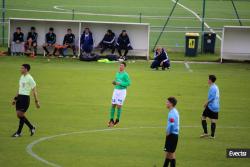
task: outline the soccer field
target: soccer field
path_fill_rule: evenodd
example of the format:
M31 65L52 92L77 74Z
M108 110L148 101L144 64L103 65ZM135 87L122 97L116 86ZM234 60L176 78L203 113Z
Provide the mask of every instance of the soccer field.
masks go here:
M238 166L245 167L249 166L250 159L226 159L226 148L250 148L250 126L249 122L250 118L250 99L249 95L250 85L250 64L189 64L191 70L187 69L183 63L173 63L170 71L153 71L149 69L149 62L142 62L128 63L127 69L133 83L129 88L120 123L118 127L107 130L111 98L113 87L111 83L120 64L86 63L70 59L53 59L49 62L42 58L31 59L24 57L0 57L0 116L0 166L11 167L69 166L102 167L116 166L123 167L159 167L163 165L164 157L163 146L164 146L167 111L165 107L166 97L175 96L178 100L177 107L180 113L180 126L181 124L179 143L177 147L177 166L184 167L198 167L203 166L210 167L219 166L233 167ZM19 68L22 63L31 63L31 72L37 83L39 98L41 102L41 109L35 109L33 97L27 116L37 127L37 132L33 137L29 136L28 128L24 126L22 138L11 138L18 125L18 120L15 115L15 110L10 103L18 88L18 82L20 75ZM202 131L200 119L203 109L203 104L207 96L208 87L207 82L208 74L215 74L218 78L217 84L219 85L221 94L221 107L215 140L198 138ZM36 154L36 158L30 156Z
M70 20L73 18L77 20L106 21L123 22L140 22L140 12L142 16L141 22L150 23L151 27L150 42L150 47L153 47L165 21L167 16L169 16L175 1L173 0L128 0L124 1L118 0L86 0L82 1L76 0L67 1L63 0L46 0L42 1L26 0L10 0L6 2L6 17L31 18L56 19L65 19ZM199 32L201 36L201 21L193 14L197 14L200 18L202 14L202 0L179 0L180 5L177 6L174 12L166 30L163 34L159 42L160 45L167 47L169 51L184 51L185 37L185 32ZM206 18L205 23L215 31L219 36L216 43L216 51L219 52L221 32L224 25L239 25L237 18L230 0L206 0ZM242 24L246 26L250 26L250 14L249 10L250 6L250 1L244 0L239 0L235 2L239 15L242 20ZM210 31L206 26L204 31ZM73 17L72 10L74 10L74 15Z

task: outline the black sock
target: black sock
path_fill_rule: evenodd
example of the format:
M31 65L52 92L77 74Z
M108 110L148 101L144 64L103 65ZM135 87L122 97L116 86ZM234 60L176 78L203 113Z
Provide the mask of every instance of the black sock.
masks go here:
M124 55L124 57L126 57L128 53L128 50L125 50Z
M18 129L16 133L18 134L22 134L21 133L24 123L24 118L22 117L18 119L21 119L19 121L19 125Z
M171 160L166 158L164 163L163 167L168 167L170 161Z
M175 167L176 165L176 160L174 159L173 158L170 162L170 167Z
M26 117L22 117L24 118L24 123L30 128L28 129L33 129L33 125L30 123Z
M207 124L206 120L202 120L202 126L205 134L209 133L207 131Z
M211 123L211 136L214 137L216 127L216 123Z
M45 50L46 54L50 54L49 53L48 49L44 46L43 49Z

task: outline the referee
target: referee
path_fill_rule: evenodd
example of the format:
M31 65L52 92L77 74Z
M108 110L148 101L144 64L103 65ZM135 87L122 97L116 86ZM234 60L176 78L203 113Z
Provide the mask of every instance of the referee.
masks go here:
M177 101L175 97L170 97L167 99L167 103L166 105L169 110L167 123L166 132L166 138L164 151L166 152L166 156L165 161L163 167L168 167L168 166L170 162L170 167L175 167L176 165L176 161L175 152L177 145L178 141L179 127L179 114L176 108L175 107L177 103Z
M40 105L37 97L36 84L36 83L33 78L29 73L30 69L31 68L29 64L23 64L21 67L21 76L19 82L19 89L18 93L14 98L12 104L12 105L16 105L16 110L17 116L19 119L19 126L17 132L16 132L11 136L14 137L21 137L21 132L24 124L25 124L29 127L30 131L30 135L33 136L35 132L35 128L28 120L25 116L25 114L29 107L30 101L30 94L31 90L34 96L35 102L37 108L40 108Z

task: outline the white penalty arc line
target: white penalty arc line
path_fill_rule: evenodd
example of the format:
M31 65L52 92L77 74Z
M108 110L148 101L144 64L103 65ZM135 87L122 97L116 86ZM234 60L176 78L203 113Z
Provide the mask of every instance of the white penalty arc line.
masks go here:
M198 18L199 21L202 22L202 18L195 12L189 8L183 5L178 2L177 4L183 8L190 12L197 18ZM204 24L211 32L215 33L215 32L205 21ZM216 37L220 40L222 40L222 39L217 33ZM176 0L172 0L173 3L176 3Z
M190 67L189 63L187 62L184 63L184 64L186 68L189 72L193 72L193 71Z
M44 163L44 164L55 167L62 167L56 163L50 162L47 160L38 155L39 154L34 153L33 148L36 145L42 142L46 141L59 137L67 136L71 135L80 134L86 134L91 133L104 132L117 131L122 130L141 129L152 129L161 128L163 129L165 127L143 126L140 127L124 128L103 129L91 130L86 130L74 132L64 133L56 135L49 136L40 138L34 141L27 145L26 150L27 153L37 160ZM231 126L222 126L217 128L230 129L250 129L250 127ZM190 125L192 126L181 126L181 128L200 128L200 126L194 126Z
M133 15L117 14L112 14L102 13L98 13L82 12L75 12L75 14L89 15L92 16L102 16L117 17L125 17L134 18L138 18L139 16L140 15ZM63 8L63 6L54 5L56 6L52 7L57 10L69 12L72 12L72 10L67 9ZM164 16L142 16L140 17L148 18L146 17L153 18L167 18ZM101 7L100 5L99 7Z
M65 9L60 6L54 6L53 8L61 11L54 11L42 10L28 9L24 9L8 8L5 10L12 11L31 12L46 13L63 14L72 14L73 10L67 9ZM112 14L103 13L101 14L98 13L82 12L81 12L74 12L74 14L84 15L95 16L101 16L118 17L123 17L134 18L138 18L141 16L137 15ZM144 18L155 19L162 19L166 20L169 16L165 16L147 15L143 15L140 17ZM217 18L206 18L206 20L210 20L225 21L236 21L239 19ZM176 19L174 20L181 19L193 19L197 17L171 17L171 19ZM249 21L250 21L250 19L243 19L243 18L240 20Z
M26 152L34 158L50 166L57 167L61 167L60 165L50 162L45 159L41 157L37 154L33 152L33 147L39 143L43 142L44 141L59 137L71 135L78 134L91 133L102 132L109 131L122 130L126 130L129 128L119 128L115 129L107 129L91 130L87 130L75 132L65 133L51 136L45 137L43 137L39 139L34 141L28 145L27 144L26 151Z

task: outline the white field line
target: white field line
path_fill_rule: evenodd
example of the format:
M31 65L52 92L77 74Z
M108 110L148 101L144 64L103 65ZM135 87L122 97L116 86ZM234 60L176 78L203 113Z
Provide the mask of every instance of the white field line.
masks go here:
M63 14L72 14L72 10L61 8L63 7L58 6L54 6L54 9L59 10L61 11L38 10L32 9L22 9L12 8L8 8L5 10L12 11L31 12L46 13ZM135 18L139 18L139 14L137 15L131 15L113 14L108 14L102 13L102 14L86 12L75 12L74 14L84 15L97 16L101 16L118 17L124 17ZM146 15L143 15L140 17L145 18L155 19L162 20L162 19L165 20L169 17L167 16ZM206 20L224 21L236 21L239 19L221 18L206 18ZM172 16L171 19L178 20L178 19L182 20L185 19L193 19L197 17L176 17ZM250 19L244 18L240 19L243 21L250 21Z
M28 145L27 144L26 151L26 152L34 158L50 166L56 167L60 167L60 165L50 162L36 154L37 153L34 153L32 149L34 145L38 145L37 144L42 142L48 140L59 137L71 135L77 134L90 133L102 132L107 131L121 130L125 130L128 128L118 128L116 129L108 129L92 130L88 130L76 132L65 133L51 136L45 137L43 137L39 139L34 141Z
M193 71L190 67L189 63L187 62L184 63L184 64L186 68L189 72L193 72Z
M140 126L142 127L123 128L104 129L88 130L78 131L74 132L64 133L56 135L49 136L40 138L34 141L27 145L26 150L27 153L37 160L40 161L49 166L57 167L61 167L61 166L52 162L50 162L45 159L41 157L37 154L33 152L33 146L34 146L42 142L50 140L58 137L69 136L69 135L82 134L94 133L101 132L106 132L122 130L141 129L153 129L160 128L164 129L164 127L144 126ZM222 126L216 128L229 129L250 129L250 127L231 126ZM189 125L185 126L181 126L181 128L201 128L201 126L195 125Z
M202 22L202 18L195 12L187 7L183 5L178 2L177 4L183 8L190 12L196 17L197 17L200 22ZM204 24L210 31L215 33L215 32L205 21ZM218 34L216 36L219 40L223 40L222 39ZM173 3L176 3L176 0L172 0Z
M222 64L219 62L204 62L200 61L202 62L196 61L189 61L186 63L191 64ZM185 61L170 61L173 63L185 63Z

